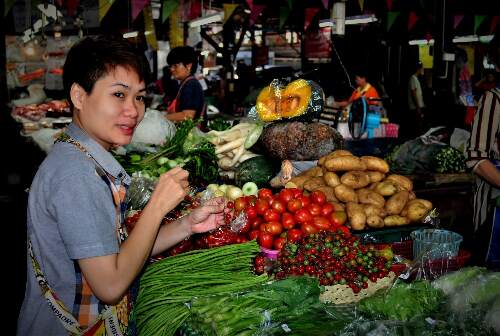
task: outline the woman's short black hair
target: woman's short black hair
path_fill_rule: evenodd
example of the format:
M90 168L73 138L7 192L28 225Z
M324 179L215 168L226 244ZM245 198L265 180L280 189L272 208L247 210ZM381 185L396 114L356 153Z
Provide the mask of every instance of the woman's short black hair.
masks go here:
M144 55L139 52L136 48L121 36L117 35L96 35L94 36L87 36L75 44L68 53L63 70L63 81L64 91L71 105L70 93L71 87L74 83L79 84L87 93L91 93L95 83L101 78L119 66L128 68L136 72L140 80L148 83L150 79L150 74L149 65Z
M194 74L196 72L198 65L198 59L195 51L193 47L187 46L183 46L179 47L174 47L169 53L167 57L167 64L170 66L176 64L182 63L183 65L192 64L191 70L191 74Z

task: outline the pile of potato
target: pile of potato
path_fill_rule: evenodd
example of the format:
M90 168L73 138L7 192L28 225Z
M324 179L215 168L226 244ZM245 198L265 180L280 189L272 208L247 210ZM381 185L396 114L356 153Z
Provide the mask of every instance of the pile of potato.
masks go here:
M362 230L367 227L376 228L404 225L421 221L432 209L432 203L423 199L417 199L413 191L413 184L411 180L404 176L389 173L389 164L382 159L372 156L357 157L345 150L338 150L318 159L318 165L290 179L285 188L299 188L311 192L319 189L325 193L329 202L333 203L339 208L345 209L351 228L355 230Z

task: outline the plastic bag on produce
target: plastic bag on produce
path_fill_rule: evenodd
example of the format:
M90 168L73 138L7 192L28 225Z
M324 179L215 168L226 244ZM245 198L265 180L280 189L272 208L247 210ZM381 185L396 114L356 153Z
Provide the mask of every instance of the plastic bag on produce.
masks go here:
M144 118L135 130L132 139L131 144L146 144L161 145L172 138L174 136L176 128L174 124L170 121L166 120L162 112L151 109L147 109Z
M187 154L194 150L198 149L200 145L206 142L206 134L196 127L195 127L190 130L183 144L183 150L184 154Z
M250 231L250 224L246 214L243 210L242 212L237 215L231 222L230 225L231 231L235 232L236 233L245 233Z
M153 179L142 176L133 176L128 190L127 197L127 202L129 210L142 210L146 205L149 200L157 182Z

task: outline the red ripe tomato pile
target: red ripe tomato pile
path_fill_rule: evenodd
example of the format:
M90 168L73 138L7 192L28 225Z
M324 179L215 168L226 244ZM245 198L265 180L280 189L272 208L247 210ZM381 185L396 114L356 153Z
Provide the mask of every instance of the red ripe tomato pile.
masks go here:
M377 256L375 249L372 245L362 245L356 237L339 230L335 232L323 231L317 234L310 235L297 243L287 242L283 248L278 259L278 266L275 270L275 275L278 280L291 276L307 274L318 278L321 285L348 285L354 293L359 293L361 289L367 288L369 282L375 282L379 279L386 277L391 267L391 262L381 256Z
M252 196L244 196L235 200L234 204L228 204L229 208L234 208L234 215L228 214L226 221L228 222L242 211L246 212L247 224L240 232L247 233L250 240L257 239L258 244L263 247L269 249L281 250L286 242L296 242L306 235L317 233L323 230L328 231L336 231L340 229L345 232L349 232L348 228L344 226L347 217L343 209L336 209L334 205L327 203L325 193L316 190L309 195L304 195L302 191L294 188L284 189L274 195L270 189L263 188L259 190L258 197Z

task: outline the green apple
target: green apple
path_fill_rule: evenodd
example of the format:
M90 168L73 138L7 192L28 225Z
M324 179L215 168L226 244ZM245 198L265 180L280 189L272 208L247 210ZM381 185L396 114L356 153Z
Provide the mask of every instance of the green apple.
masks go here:
M246 182L242 187L242 189L243 195L248 196L253 195L257 195L258 191L258 186L253 182Z
M208 190L212 192L214 192L218 190L219 190L219 185L217 184L209 184L206 188L206 190Z
M229 185L223 184L218 186L218 190L223 191L221 192L226 193L228 186Z

